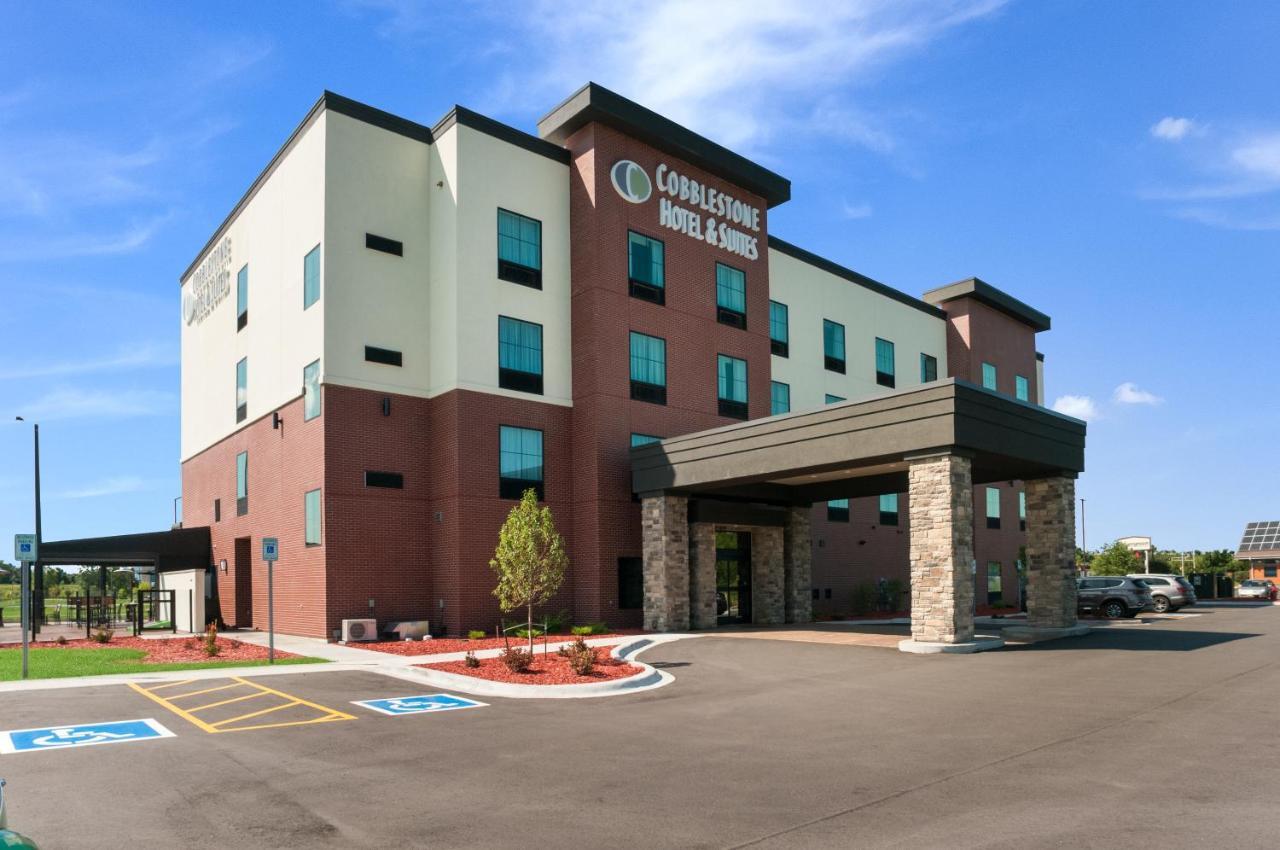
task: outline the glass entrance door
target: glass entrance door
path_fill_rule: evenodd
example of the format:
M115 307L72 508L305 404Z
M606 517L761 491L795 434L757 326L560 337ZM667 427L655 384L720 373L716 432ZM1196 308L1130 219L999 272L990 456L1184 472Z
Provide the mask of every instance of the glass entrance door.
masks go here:
M718 623L751 623L751 575L750 534L745 532L716 532L716 598Z

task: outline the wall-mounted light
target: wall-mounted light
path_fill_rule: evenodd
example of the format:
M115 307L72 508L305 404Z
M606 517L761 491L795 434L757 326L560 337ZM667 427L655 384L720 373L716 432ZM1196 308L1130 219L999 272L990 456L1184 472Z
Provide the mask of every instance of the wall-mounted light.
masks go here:
M219 563L220 572L225 573L228 571L228 563L226 559L222 559Z
M272 426L274 430L280 429L282 425L282 420L278 412L273 412L273 422Z

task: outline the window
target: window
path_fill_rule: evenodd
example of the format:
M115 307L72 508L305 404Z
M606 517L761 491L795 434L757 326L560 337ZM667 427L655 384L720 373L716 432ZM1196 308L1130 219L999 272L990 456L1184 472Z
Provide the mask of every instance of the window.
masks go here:
M879 497L879 524L889 526L895 526L899 525L899 511L898 494L884 494Z
M1015 395L1018 400L1025 401L1029 401L1029 381L1025 376L1019 375L1015 375Z
M996 366L990 363L982 362L982 384L984 388L992 390L997 390L997 371Z
M365 361L370 362L400 367L402 367L402 352L372 346L365 346Z
M320 246L316 245L304 258L304 311L315 303L321 298L321 270L320 265L321 259Z
M838 499L827 501L827 519L831 522L849 522L849 499Z
M1019 497L1019 526L1021 531L1026 531L1026 495L1025 491L1020 491L1018 495Z
M988 529L998 529L1001 527L1000 516L1000 492L998 488L990 487L985 488L986 496L986 525Z
M618 606L619 610L639 609L643 607L643 559L639 557L620 557L618 561Z
M499 386L508 389L539 394L543 393L543 360L542 341L543 329L541 325L501 316L498 320L499 324Z
M994 604L1002 601L1002 563L990 560L987 564L987 600L988 604Z
M366 233L366 248L398 256L403 256L403 243L399 241L369 233Z
M1264 578L1272 578L1277 576L1277 566L1263 566Z
M772 354L785 357L789 356L789 306L770 300L770 337Z
M720 354L718 358L718 395L720 415L744 420L748 418L747 389L747 361Z
M630 438L630 444L632 448L650 444L660 442L662 438L657 436L635 433L631 433Z
M635 332L630 332L630 394L632 399L666 405L666 343L664 339Z
M743 329L746 327L745 273L740 270L717 262L716 267L717 317L720 323Z
M237 423L243 422L247 417L247 357L241 359L236 366L236 391L235 398Z
M320 361L316 360L304 368L303 383L303 399L304 421L308 421L317 417L321 414L320 369Z
M891 388L895 387L895 355L893 342L876 337L875 344L876 380L879 385Z
M827 393L824 397L824 404L831 404L841 402L846 400L846 398Z
M221 522L221 499L214 499L213 510L214 522Z
M665 262L664 243L633 231L628 231L628 264L629 292L631 296L659 304L665 304Z
M308 546L320 545L321 541L321 489L314 489L304 494L305 522L305 534L304 543Z
M937 358L927 354L921 353L920 358L921 382L925 383L937 380Z
M368 488L404 489L404 477L402 473L379 471L365 471L364 476L364 484Z
M843 325L824 319L823 324L824 348L824 364L826 369L840 373L845 373L845 329Z
M499 496L505 499L521 499L525 490L534 488L540 501L545 498L543 473L543 431L502 425L500 429L500 463Z
M770 389L771 391L771 415L781 414L790 412L790 388L789 384L775 381L771 381Z
M245 264L237 274L237 332L247 326L248 316L248 295L249 271L248 264Z
M498 275L500 279L538 289L542 289L541 264L541 221L498 208Z
M236 459L236 485L237 515L242 516L248 514L248 452L240 452Z

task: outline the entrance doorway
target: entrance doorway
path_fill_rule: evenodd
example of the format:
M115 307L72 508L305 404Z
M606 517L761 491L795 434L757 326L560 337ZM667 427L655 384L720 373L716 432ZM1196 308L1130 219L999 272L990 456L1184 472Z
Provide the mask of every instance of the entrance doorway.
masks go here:
M751 535L746 532L734 532L718 531L716 535L716 594L717 620L719 624L752 623L751 562Z
M234 579L235 593L235 626L242 629L253 627L252 609L252 554L251 537L235 538L234 561L235 575Z

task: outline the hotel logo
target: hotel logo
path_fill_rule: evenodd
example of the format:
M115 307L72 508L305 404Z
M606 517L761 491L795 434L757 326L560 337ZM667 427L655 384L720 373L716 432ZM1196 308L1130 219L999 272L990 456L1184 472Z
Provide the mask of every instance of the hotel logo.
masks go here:
M637 204L643 203L651 197L652 191L652 185L650 179L641 166L631 160L620 160L611 168L611 178L613 186L620 196L629 202Z

